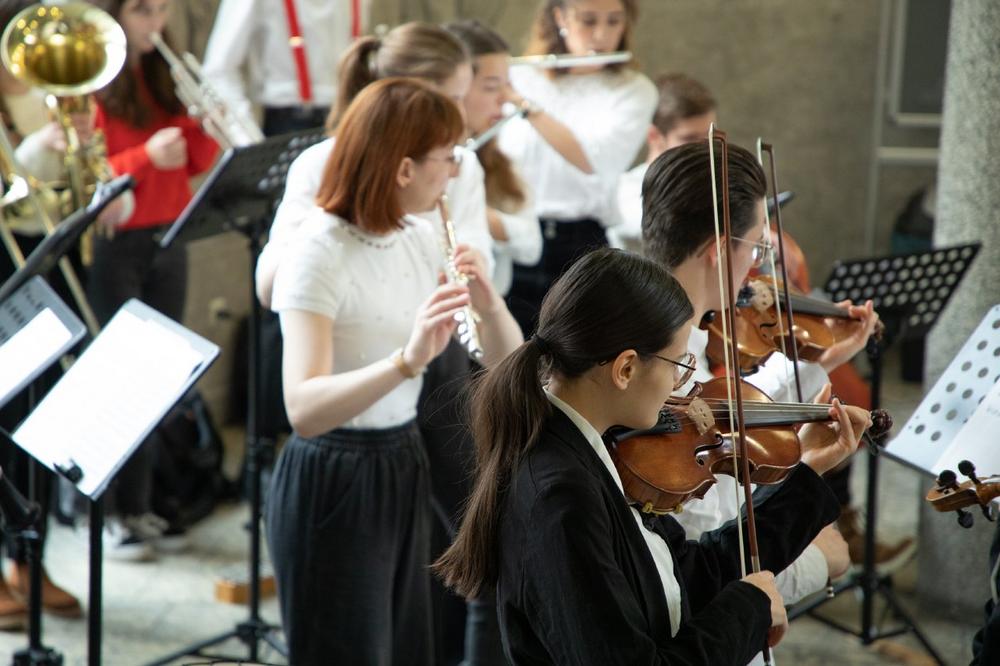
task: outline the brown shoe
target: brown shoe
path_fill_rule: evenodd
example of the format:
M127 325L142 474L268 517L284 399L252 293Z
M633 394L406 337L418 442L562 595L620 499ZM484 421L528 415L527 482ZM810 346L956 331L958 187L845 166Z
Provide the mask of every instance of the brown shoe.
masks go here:
M864 563L865 545L865 530L859 509L844 507L837 521L837 526L848 545L850 558L853 565L861 567ZM874 561L880 574L889 574L896 571L913 557L916 551L916 544L913 538L907 537L892 544L881 542L876 539Z
M42 606L45 611L64 618L80 618L83 614L79 601L70 593L57 585L51 580L43 566L42 573ZM30 572L28 563L15 562L9 576L11 591L26 604L29 595L30 577Z
M16 631L25 629L27 627L28 619L27 607L15 595L4 579L0 576L0 630L7 631Z

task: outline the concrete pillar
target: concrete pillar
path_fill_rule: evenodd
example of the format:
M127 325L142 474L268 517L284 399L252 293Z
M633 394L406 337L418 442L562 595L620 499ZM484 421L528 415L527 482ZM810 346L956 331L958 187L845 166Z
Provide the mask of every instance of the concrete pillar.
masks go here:
M938 201L934 245L939 246L975 241L983 242L983 248L928 340L926 386L931 387L991 306L1000 301L1000 101L1000 3L958 0L952 2L938 184ZM919 572L918 591L923 601L935 604L939 610L980 620L982 605L988 597L988 545L995 527L974 510L978 522L973 530L960 529L953 517L937 514L921 500Z

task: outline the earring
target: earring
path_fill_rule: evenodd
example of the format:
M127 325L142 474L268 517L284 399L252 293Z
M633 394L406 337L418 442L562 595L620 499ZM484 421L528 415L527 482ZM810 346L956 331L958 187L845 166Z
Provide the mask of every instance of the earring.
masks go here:
M564 39L568 36L568 32L567 28L563 27L560 27L558 32L559 36Z

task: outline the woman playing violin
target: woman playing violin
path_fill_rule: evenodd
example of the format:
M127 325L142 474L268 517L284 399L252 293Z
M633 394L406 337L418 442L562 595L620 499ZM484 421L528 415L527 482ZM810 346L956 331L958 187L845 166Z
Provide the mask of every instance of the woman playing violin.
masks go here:
M766 642L777 643L786 624L782 600L768 571L741 577L736 524L706 533L699 541L688 541L673 517L641 514L626 500L619 475L599 434L616 425L647 429L656 423L661 405L679 384L694 311L679 282L654 262L619 250L601 249L581 258L557 281L543 302L536 335L483 376L473 396L472 426L477 448L477 476L473 495L455 543L435 565L439 574L462 594L476 595L495 585L504 649L511 664L634 664L638 663L745 664ZM803 428L803 461L782 484L757 494L757 520L762 568L774 571L784 569L837 514L837 503L818 476L851 453L868 421L867 413L833 402L834 424L811 424Z

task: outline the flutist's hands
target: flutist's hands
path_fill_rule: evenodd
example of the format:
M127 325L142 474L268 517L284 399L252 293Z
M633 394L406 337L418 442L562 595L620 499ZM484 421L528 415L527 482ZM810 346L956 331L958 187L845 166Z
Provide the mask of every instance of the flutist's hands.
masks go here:
M455 255L455 263L458 271L467 276L469 280L468 285L472 308L482 317L488 317L505 307L503 299L493 286L486 269L486 262L482 254L477 250L466 244L457 244Z
M463 307L469 304L469 287L457 284L441 284L418 309L410 337L403 351L403 359L412 370L419 372L424 368L438 355L444 350L457 324L455 316Z

